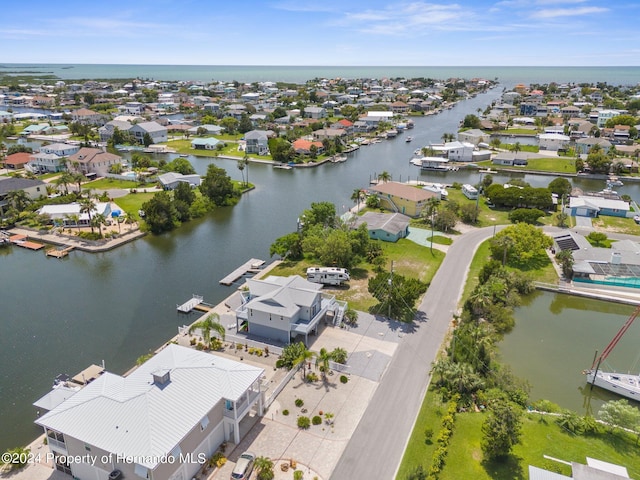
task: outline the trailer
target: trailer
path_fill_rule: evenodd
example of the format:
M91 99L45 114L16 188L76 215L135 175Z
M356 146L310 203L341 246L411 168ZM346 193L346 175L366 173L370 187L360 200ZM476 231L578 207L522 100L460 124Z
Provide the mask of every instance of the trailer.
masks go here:
M311 282L329 285L333 285L338 286L350 280L350 278L348 270L344 268L330 267L311 267L307 269L307 280Z

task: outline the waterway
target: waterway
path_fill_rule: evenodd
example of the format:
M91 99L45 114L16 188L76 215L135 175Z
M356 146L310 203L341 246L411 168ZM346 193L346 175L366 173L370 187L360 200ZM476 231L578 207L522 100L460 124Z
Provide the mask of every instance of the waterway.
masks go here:
M591 367L596 351L602 351L634 310L632 306L545 292L535 292L515 312L516 326L499 345L502 362L510 366L516 375L529 381L531 388L531 400L548 399L561 406L583 414L590 412L596 415L603 402L622 398L612 393L587 384L582 371ZM623 337L603 365L603 370L638 373L640 369L640 352L637 347L637 341L640 334L640 324L634 324Z
M424 174L408 163L414 150L431 142L438 142L444 132L454 132L465 115L484 108L501 94L500 87L434 116L415 118L415 128L392 140L364 147L350 156L347 162L306 169L280 170L267 165L253 164L248 168L249 179L257 188L244 196L236 207L219 209L202 219L187 223L177 231L155 237L149 236L111 252L98 254L74 252L64 260L48 259L40 252L25 251L16 247L0 251L0 273L4 282L0 294L0 366L0 450L27 443L40 432L32 423L36 413L31 404L47 391L57 373L75 374L89 364L105 361L108 370L118 373L126 371L138 357L158 347L177 332L177 327L192 322L195 317L179 315L175 307L195 294L203 295L207 302L219 302L231 292L230 288L219 286L218 281L249 258L269 259L269 246L278 237L295 230L297 216L313 202L330 201L342 212L354 205L350 198L354 189L368 187L370 179L383 171L391 173L394 180L404 181L419 178L423 181L477 183L479 174L462 170L445 175L431 172ZM198 173L204 174L210 162L222 167L235 179L241 179L236 161L190 157ZM547 186L551 177L521 174L525 180L535 186ZM576 184L587 189L601 189L603 182L575 179ZM640 200L640 186L626 185L618 190ZM496 174L495 181L507 181L509 176ZM405 143L403 135L413 135L413 142Z

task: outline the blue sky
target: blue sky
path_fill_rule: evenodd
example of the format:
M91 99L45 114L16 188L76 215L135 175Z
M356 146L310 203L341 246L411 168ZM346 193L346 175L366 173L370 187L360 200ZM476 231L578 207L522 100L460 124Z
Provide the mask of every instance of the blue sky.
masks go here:
M573 66L640 65L640 46L637 34L640 4L637 0L462 0L455 2L353 0L277 0L271 1L229 0L111 0L107 1L31 0L27 2L8 2L3 5L0 29L0 63L107 63L138 64L269 65L410 65L423 66L530 65Z

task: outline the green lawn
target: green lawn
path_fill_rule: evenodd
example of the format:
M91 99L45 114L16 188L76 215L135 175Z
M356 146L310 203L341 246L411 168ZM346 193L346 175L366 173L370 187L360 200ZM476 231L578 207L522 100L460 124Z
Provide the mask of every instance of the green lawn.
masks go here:
M573 435L559 427L555 422L555 418L547 415L527 414L523 417L522 443L515 446L511 456L501 462L484 462L480 446L481 438L481 427L485 416L481 413L458 413L444 469L439 477L441 480L471 478L475 480L505 480L528 478L528 464L547 469L560 468L559 473L569 476L571 471L569 466L546 460L542 455L547 455L558 459L586 464L586 456L626 466L632 478L637 478L640 473L640 451L633 436L607 432L587 437Z
M551 158L543 158L529 159L527 166L523 167L526 170L544 171L547 172L576 174L575 163L575 158L567 158L553 157Z
M592 224L598 231L622 233L636 235L640 235L640 225L637 225L632 218L625 218L606 216L602 216L592 219Z
M492 133L502 135L529 135L534 136L539 133L537 129L521 128L509 128L509 129L492 132Z
M567 475L571 474L570 467L545 459L544 455L585 464L587 456L626 466L632 478L640 478L640 451L637 447L635 436L616 431L612 433L606 431L590 436L576 436L560 428L555 422L554 416L525 413L523 417L521 444L515 446L511 456L500 462L484 462L481 447L481 426L485 417L484 413L467 412L457 414L455 424L444 467L438 478L442 480L472 479L477 480L507 480L528 478L528 464ZM431 464L431 459L436 447L435 439L441 427L441 418L446 409L438 394L430 390L425 397L396 478L403 480L409 472L420 464L427 472ZM433 430L433 443L426 441L425 432L428 428Z
M379 242L388 260L387 267L394 261L394 273L408 277L415 278L429 284L446 255L435 248L432 253L429 248L418 245L411 241L402 238L397 243ZM325 290L330 290L337 298L348 302L350 307L356 310L367 311L378 302L368 293L367 286L368 279L376 275L372 265L365 263L350 270L351 281L347 287L332 289L325 287ZM306 278L306 268L312 266L318 266L318 263L306 259L298 262L284 262L273 270L274 275L286 276L296 274Z
M209 157L216 157L221 155L228 156L234 156L240 158L244 157L244 152L237 151L238 145L232 142L227 143L223 149L219 150L213 150L195 149L191 148L191 140L185 139L181 140L176 140L166 143L167 146L174 149L181 154L188 154L196 156Z
M140 185L137 182L133 181L120 180L112 178L102 178L97 180L89 182L83 184L83 188L87 188L104 190L109 189L127 189L136 188Z
M134 194L129 194L123 197L115 199L115 203L126 212L128 213L138 220L139 218L138 212L141 208L143 203L144 203L151 199L155 193L136 193Z

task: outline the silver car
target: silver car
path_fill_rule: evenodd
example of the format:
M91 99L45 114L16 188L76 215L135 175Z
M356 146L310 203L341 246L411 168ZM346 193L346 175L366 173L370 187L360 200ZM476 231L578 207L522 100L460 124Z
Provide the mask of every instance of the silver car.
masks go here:
M245 452L240 455L231 475L231 480L245 480L249 479L254 467L254 462L256 457L254 453L249 452Z

